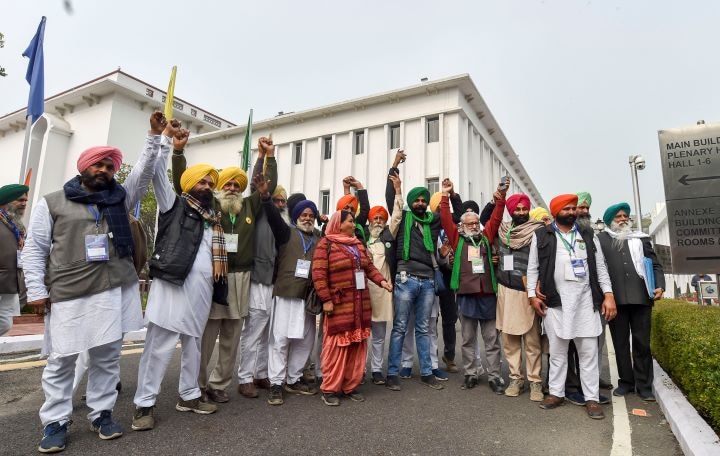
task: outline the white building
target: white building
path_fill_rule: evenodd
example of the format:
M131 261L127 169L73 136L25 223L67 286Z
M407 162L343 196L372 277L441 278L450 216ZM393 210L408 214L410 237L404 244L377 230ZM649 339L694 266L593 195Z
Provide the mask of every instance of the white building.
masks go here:
M528 194L534 206L546 204L468 74L443 79L427 81L405 88L299 112L284 114L254 123L252 145L261 136L271 134L278 148L279 180L289 193L302 192L317 202L325 214L331 212L337 199L343 194L342 178L352 174L368 188L372 205L385 204L386 173L398 148L404 148L409 158L400 168L404 191L421 184L436 192L445 176L452 179L463 198L476 200L481 206L490 199L502 176L509 174L512 179L510 193L522 192ZM46 99L44 115L32 127L29 164L33 170L31 201L59 188L76 173L75 163L80 152L93 145L112 144L124 151L125 163L134 163L142 146L150 112L163 107L165 94L162 90L118 70ZM186 153L190 164L208 162L219 168L239 164L245 129L182 100L175 98L175 114L192 133ZM25 129L25 109L0 117L0 153L4 165L0 170L0 183L18 182Z
M663 201L662 203L656 203L656 207L651 214L651 224L649 228L649 235L651 236L656 253L660 254L665 246L667 251L666 257L669 257L669 249L671 241L667 214L666 205ZM677 298L676 293L676 289L680 290L680 294L685 294L687 291L694 292L694 288L690 286L692 275L682 274L673 274L671 269L665 266L665 273L666 289L664 295L667 298ZM703 273L706 271L697 271Z
M259 137L271 134L277 149L279 181L290 193L301 192L318 204L323 213L334 212L336 200L343 194L342 178L349 175L356 177L368 189L371 205L383 205L387 172L398 148L404 149L408 157L400 169L404 192L415 186L427 186L431 192L438 191L443 178L449 177L463 198L476 200L482 206L489 201L502 176L509 174L512 179L510 193L522 192L528 194L534 206L546 204L469 76L461 75L438 80L427 81L405 88L293 113L279 113L276 117L253 123L252 143L254 148ZM246 126L242 125L191 137L186 152L189 164L204 162L220 168L239 164Z
M165 92L118 69L100 77L45 99L45 113L32 127L29 160L29 166L32 170L31 191L31 202L47 193L60 189L65 182L77 173L76 162L80 153L91 146L109 144L117 147L124 152L124 162L134 164L143 145L145 132L149 129L149 118L152 111L164 109ZM26 122L26 108L0 117L0 155L2 162L0 169L0 185L19 181ZM174 111L176 115L195 134L227 128L235 125L184 100L174 98Z

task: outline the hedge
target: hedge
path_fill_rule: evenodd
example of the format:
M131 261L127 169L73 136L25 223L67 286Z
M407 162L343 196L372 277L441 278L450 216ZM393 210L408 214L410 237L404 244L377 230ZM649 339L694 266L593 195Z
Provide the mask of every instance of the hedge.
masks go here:
M720 431L720 307L701 306L681 301L664 300L656 303L652 315L652 323L651 346L654 356L658 362L685 394L689 401L716 431Z

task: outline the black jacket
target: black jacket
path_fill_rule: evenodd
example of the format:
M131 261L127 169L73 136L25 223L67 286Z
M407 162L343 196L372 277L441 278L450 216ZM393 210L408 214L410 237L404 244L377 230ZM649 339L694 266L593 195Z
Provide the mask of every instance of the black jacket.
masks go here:
M649 295L644 281L637 273L634 266L627 241L623 241L622 249L618 250L614 245L612 237L608 233L602 232L598 236L605 258L615 299L617 305L639 304L648 305L653 305L654 301ZM652 260L655 283L655 288L665 289L665 282L663 269L654 252L649 238L642 238L644 256Z
M198 212L188 206L183 198L176 196L175 202L170 210L159 215L155 248L149 264L149 273L151 278L160 278L176 285L182 285L190 271L194 262L202 240L204 228L204 220Z
M557 238L552 225L539 227L535 232L537 241L539 272L540 292L546 296L546 305L549 307L562 307L561 298L557 290L554 278L557 250ZM587 260L589 272L589 278L592 294L594 309L599 310L604 298L604 294L600 286L597 273L596 255L596 246L594 242L594 234L592 229L581 229L580 234L587 247Z

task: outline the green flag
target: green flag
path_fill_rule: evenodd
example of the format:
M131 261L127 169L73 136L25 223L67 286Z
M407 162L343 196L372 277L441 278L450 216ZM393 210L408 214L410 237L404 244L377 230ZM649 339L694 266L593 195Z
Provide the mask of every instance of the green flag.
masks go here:
M253 111L251 108L250 112L245 134L244 143L242 153L241 168L247 173L249 169L250 162L252 129L252 121Z

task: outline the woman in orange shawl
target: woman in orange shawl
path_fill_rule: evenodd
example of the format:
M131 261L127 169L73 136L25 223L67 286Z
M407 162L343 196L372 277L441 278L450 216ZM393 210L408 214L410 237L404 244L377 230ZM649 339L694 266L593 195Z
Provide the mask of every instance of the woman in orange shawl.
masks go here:
M370 334L372 312L367 284L368 278L373 282L391 292L392 287L374 266L361 242L354 235L355 225L354 214L344 211L337 211L332 216L326 228L325 235L319 242L316 248L312 264L312 276L318 297L322 300L324 314L321 362L323 382L321 386L323 403L330 406L337 406L340 402L340 395L345 394L355 401L363 401L364 397L357 390L364 374L367 351L366 341Z

